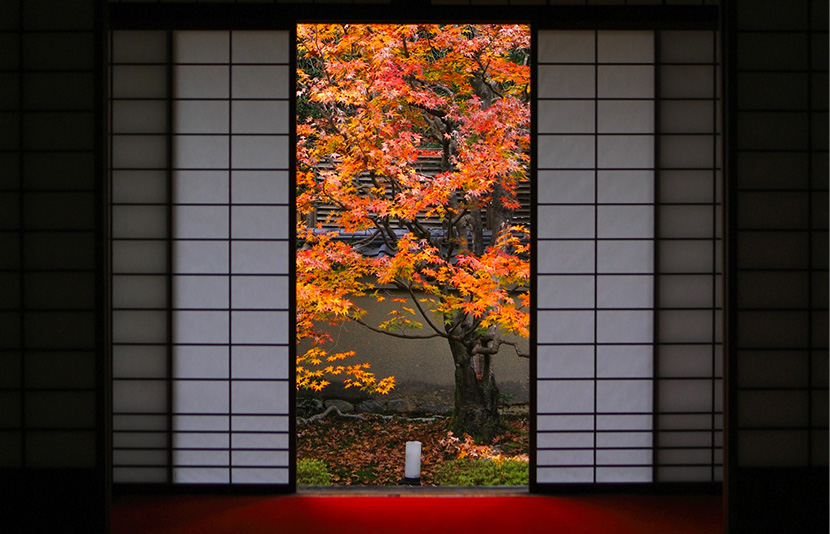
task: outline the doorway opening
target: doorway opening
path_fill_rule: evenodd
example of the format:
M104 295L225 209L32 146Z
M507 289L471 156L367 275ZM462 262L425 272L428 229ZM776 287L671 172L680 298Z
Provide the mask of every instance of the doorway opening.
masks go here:
M529 439L530 217L530 27L519 25L300 24L297 28L296 134L297 284L298 485L475 485L528 486Z

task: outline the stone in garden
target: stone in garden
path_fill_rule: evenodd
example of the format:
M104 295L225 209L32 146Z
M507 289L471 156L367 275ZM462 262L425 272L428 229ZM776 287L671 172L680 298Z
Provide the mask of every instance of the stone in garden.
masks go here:
M445 404L437 403L432 403L430 404L425 404L420 406L420 411L425 413L438 414L444 414L452 411L452 407Z
M354 405L347 401L339 399L329 399L324 402L326 408L333 406L337 407L342 413L345 413L354 411Z
M373 399L369 399L361 402L357 405L357 411L363 413L379 413L385 411L385 407L380 403Z
M387 406L390 411L401 412L406 412L411 411L412 407L409 402L403 399L393 399L387 402Z

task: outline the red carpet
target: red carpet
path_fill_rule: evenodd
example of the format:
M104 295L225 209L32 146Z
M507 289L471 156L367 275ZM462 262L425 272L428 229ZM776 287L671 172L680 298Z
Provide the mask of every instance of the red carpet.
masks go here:
M348 495L345 491L343 495L299 495L268 497L221 497L185 496L123 497L116 500L112 514L112 534L201 534L238 533L265 534L351 534L530 533L560 534L583 533L619 534L719 534L723 532L722 502L720 497L674 497L628 496L575 497L465 495L461 496L378 496Z

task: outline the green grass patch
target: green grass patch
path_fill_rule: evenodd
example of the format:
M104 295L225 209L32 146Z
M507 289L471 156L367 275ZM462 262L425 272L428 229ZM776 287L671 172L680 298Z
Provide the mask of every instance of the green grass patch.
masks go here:
M435 484L443 486L516 486L527 485L529 480L529 473L528 462L508 459L499 460L481 459L459 459L446 462L436 467L435 474Z

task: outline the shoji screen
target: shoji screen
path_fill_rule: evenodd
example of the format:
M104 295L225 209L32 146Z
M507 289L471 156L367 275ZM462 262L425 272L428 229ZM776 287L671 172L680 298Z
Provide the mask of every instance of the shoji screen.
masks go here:
M289 260L289 42L288 32L114 32L112 43L112 221L114 424L115 482L283 484L289 483L289 342L293 342L290 307Z
M540 31L538 35L537 176L536 330L537 364L537 484L716 480L712 465L720 462L720 396L719 292L718 183L713 34L688 32L661 34L645 31Z
M658 309L657 336L657 460L659 481L722 481L723 452L722 263L722 204L719 76L716 32L682 32L661 32L659 36L658 101L659 130L658 177L659 213L657 226L658 286L656 305Z

